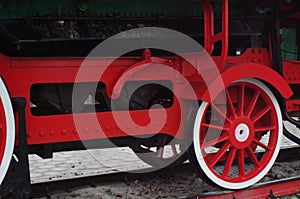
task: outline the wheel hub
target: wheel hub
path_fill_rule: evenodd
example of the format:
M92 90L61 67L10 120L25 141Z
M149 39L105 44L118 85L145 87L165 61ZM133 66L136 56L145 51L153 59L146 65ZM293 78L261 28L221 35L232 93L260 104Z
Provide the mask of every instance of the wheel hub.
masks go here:
M233 146L239 149L243 149L246 148L251 145L252 142L254 138L254 125L250 118L244 116L240 116L234 120L231 128L229 132L229 137L231 142Z
M250 132L249 128L246 124L242 123L238 125L235 129L235 137L237 141L242 142L246 141L248 139Z

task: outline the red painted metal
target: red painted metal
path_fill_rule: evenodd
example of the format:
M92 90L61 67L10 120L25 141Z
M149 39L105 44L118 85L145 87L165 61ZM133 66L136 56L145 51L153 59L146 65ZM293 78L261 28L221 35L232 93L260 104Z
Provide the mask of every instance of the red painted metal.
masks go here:
M292 100L287 100L286 103L286 111L288 112L299 111L300 109L300 100L294 100L290 99Z
M120 90L129 78L131 81L150 80L168 80L173 84L174 92L177 96L173 106L167 109L161 109L153 110L154 114L160 115L164 112L168 116L164 124L157 124L163 126L161 132L183 139L183 119L187 111L189 104L180 100L185 99L194 99L190 92L187 91L187 84L182 80L183 76L194 89L198 99L209 100L209 95L203 80L193 67L179 56L167 57L163 58L153 57L149 51L145 51L142 56L130 57L123 57L116 59L107 57L105 58L94 58L88 61L88 65L85 65L86 73L81 82L97 82L100 80L106 85L109 96L118 97ZM209 74L209 67L202 69L210 78L209 82L214 82L213 90L218 91L218 81L224 82L225 86L238 79L247 77L258 78L268 82L281 92L284 97L289 97L293 94L286 81L271 68L270 54L267 49L249 49L242 56L236 57L228 57L228 0L222 0L222 31L218 33L214 34L214 15L212 6L209 0L200 0L204 13L204 35L205 39L204 46L209 53L213 52L215 43L221 41L222 43L222 49L221 56L212 57L221 72L222 70L222 75L218 77L215 73ZM114 119L114 114L127 118L127 115L122 112L100 112L95 114L101 126L89 123L94 114L88 113L80 114L81 120L86 122L86 125L76 129L72 115L64 115L34 116L31 112L30 107L30 103L27 103L26 110L26 121L28 140L28 145L37 144L61 142L76 141L82 139L86 140L104 138L120 137L130 135L118 127ZM0 73L9 91L11 97L25 97L27 101L30 102L30 89L33 84L54 83L74 83L77 73L84 59L80 58L17 58L0 55L1 66ZM140 111L131 111L130 115L136 123L135 127L129 125L124 122L124 128L129 130L131 135L150 134L157 130L156 126L145 128L150 122L148 109ZM152 68L150 71L146 66L154 63L164 65L175 71L172 75L165 72L158 73ZM99 71L104 72L104 76L98 78ZM109 62L113 62L105 72L104 70ZM193 57L197 55L192 53L187 56ZM145 80L145 73L148 75Z
M210 89L205 92L202 97L202 100L208 102L212 99L222 91L222 86L221 82L224 83L224 87L228 87L230 83L243 78L256 78L264 81L270 83L274 87L281 93L283 97L288 98L292 96L293 92L286 81L275 71L270 68L260 64L249 63L247 64L242 64L236 65L227 69L223 72L222 72L220 76L213 81L209 87Z
M214 28L215 23L213 7L210 0L199 0L204 12L204 48L207 52L188 53L184 55L189 61L178 55L163 57L152 56L149 49L144 50L141 56L128 57L77 58L54 57L50 58L22 58L8 57L0 54L0 73L11 97L24 97L28 103L25 108L27 137L27 143L31 145L57 143L108 138L117 138L131 136L152 135L158 133L163 133L176 138L181 141L186 138L184 134L186 119L193 101L200 100L207 102L209 107L225 118L225 126L220 126L213 124L207 124L205 120L201 120L201 129L199 149L202 150L213 145L219 146L219 151L208 155L203 158L209 168L207 171L213 173L217 178L230 183L242 183L252 179L268 166L266 166L274 154L278 136L277 131L279 127L276 120L274 106L263 90L247 82L235 82L239 80L249 78L258 79L270 85L285 98L289 98L294 94L289 84L300 84L300 61L284 60L283 65L283 75L278 74L273 67L271 50L273 46L270 38L269 49L262 48L248 49L240 56L228 56L229 41L228 0L222 0L222 30L216 34ZM162 109L122 111L112 111L92 113L69 114L38 116L32 114L30 104L30 90L33 84L48 84L75 83L79 70L82 74L79 83L90 82L99 82L104 83L108 97L115 99L119 97L124 86L128 81L169 81L173 86L174 101L170 108ZM231 192L220 196L225 198L239 197L243 198L267 196L271 188L275 194L288 194L292 192L299 191L300 187L287 183L261 188L256 188L238 192ZM229 112L226 116L213 102L224 88L226 87ZM240 141L234 135L240 124L246 125L249 130L249 135L246 140ZM289 99L286 104L287 112L300 111L300 100ZM217 42L222 42L220 54L211 58L217 67L210 65L211 60L200 59L208 54L212 55ZM223 134L215 139L206 140L207 128L221 130ZM0 123L0 164L3 157L5 134L1 132L7 127ZM227 160L222 173L217 173L213 168L218 162ZM268 144L264 144L260 141L262 132L271 131ZM258 160L254 154L255 149L259 146L265 150L263 158ZM238 172L235 178L229 178L233 163L237 159ZM244 165L245 159L249 159L255 165L248 174ZM3 107L0 101L0 121L4 121ZM216 117L208 109L204 111L205 117ZM261 125L257 127L254 123L261 118L265 119L258 124L270 124L266 126ZM287 17L300 19L299 13ZM249 108L245 112L246 98ZM162 148L157 157L161 159ZM259 96L261 103L255 104ZM256 115L250 115L254 109ZM291 9L283 6L283 10ZM299 180L292 182L300 184ZM166 70L159 70L164 66ZM80 123L75 123L76 118ZM116 118L122 118L118 122Z
M31 112L29 104L26 107L28 143L33 144L49 143L74 141L82 139L83 140L128 136L129 134L121 130L115 122L112 112L104 112L96 113L101 129L98 124L90 124L93 113L80 114L81 120L85 122L86 126L76 130L72 115L33 116ZM83 59L77 58L72 59L60 58L10 58L2 56L1 59L2 62L1 73L12 97L23 96L30 102L30 88L32 84L51 83L70 83L74 82L78 70ZM160 109L153 110L154 114L161 115L162 112L166 112L168 116L163 128L160 130L166 134L183 138L182 131L183 127L179 125L181 121L179 103L175 100L174 105L170 108L164 110ZM101 80L107 85L112 85L116 78L126 71L133 65L140 62L143 58L141 57L118 58L110 67L110 71L112 75L108 75ZM130 131L130 135L145 134L151 134L157 130L155 126L144 128L149 122L149 110L143 110L141 111L133 111L130 113L132 118L135 118L136 126L131 126L127 127L124 121L124 128ZM88 82L95 82L99 81L99 77L90 74L97 74L101 67L111 60L111 58L98 58L89 63L88 69L89 75L81 81ZM146 71L148 80L169 80L176 86L175 78L167 73L162 72L158 74L153 71ZM145 75L140 74L133 77L131 80L145 80ZM122 112L116 112L113 114L126 119L127 115Z
M291 84L300 84L300 70L299 68L300 62L289 60L287 60L283 62L283 76L288 83Z
M300 83L300 69L299 71L300 61L298 60L293 60L285 58L283 58L282 67L283 76L285 80L288 84L295 85L299 85ZM287 112L295 112L300 110L299 100L295 99L291 99L286 101L285 106ZM300 12L292 12L285 16L285 19L299 20L300 18ZM287 3L281 7L282 10L287 11L293 9L294 5L292 4L295 2L290 2L292 3ZM287 20L282 20L278 23L280 27L285 26L287 26L286 21Z
M221 103L223 95L219 95L205 110L205 115L202 120L200 126L200 145L202 152L205 162L212 173L222 180L228 182L245 182L255 177L264 170L266 166L273 157L278 138L278 122L275 108L270 98L262 89L255 85L245 82L238 82L232 84L226 91L226 104ZM263 153L263 158L259 160L255 156L254 152L258 146L262 147L265 151ZM264 144L260 141L264 132L270 131L270 137L268 143ZM253 168L246 173L245 162L245 158L250 158L253 164ZM238 160L238 172L232 176L229 175L232 169L234 160ZM218 163L227 160L222 172L215 170L214 166ZM209 124L206 122L210 120L212 109L215 113L211 120L214 121L224 121L224 124ZM209 154L205 151L212 147L219 148L218 152ZM223 109L228 107L226 116Z
M228 18L228 0L222 0L222 31L216 34L215 35L214 28L214 14L212 6L209 0L200 0L203 9L205 21L204 19L204 47L206 51L210 54L213 52L215 43L219 41L223 42L222 43L222 50L220 58L215 64L219 67L217 68L222 68L226 62L228 50L228 33L229 29Z

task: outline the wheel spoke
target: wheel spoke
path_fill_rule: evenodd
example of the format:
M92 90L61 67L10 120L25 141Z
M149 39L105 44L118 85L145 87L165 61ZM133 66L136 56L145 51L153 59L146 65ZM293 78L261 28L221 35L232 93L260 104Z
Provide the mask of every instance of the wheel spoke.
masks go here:
M234 148L230 150L229 153L228 157L226 161L226 164L225 164L222 176L226 178L227 178L230 173L232 164L236 155L236 153L237 149L235 148Z
M163 157L164 147L158 147L158 151L157 158L162 158Z
M230 146L231 145L227 142L228 143L225 143L222 147L215 155L212 159L209 164L210 169L211 168L215 166L218 161L219 163L219 161L223 156L229 148Z
M271 151L271 148L267 146L263 143L256 139L254 139L253 142L260 146L268 151Z
M239 96L238 111L239 115L244 115L244 106L245 98L244 100L245 96L245 86L243 85L242 84L240 89Z
M201 125L204 127L211 128L224 131L229 131L229 128L224 127L211 124L202 123Z
M172 154L174 154L170 157L172 158L177 156L178 154L176 148L177 147L173 144L169 146L171 146Z
M211 105L213 109L215 109L218 114L224 118L227 122L232 123L232 121L219 109L216 105L212 104Z
M270 131L276 129L276 126L269 126L265 127L255 127L254 131L257 132L261 132Z
M227 102L229 110L230 110L234 117L235 119L237 117L233 103L232 99L228 90L226 89Z
M247 151L251 160L254 164L256 167L260 167L260 164L251 147L247 147Z
M251 117L251 115L257 102L260 95L260 92L256 92L253 98L252 99L250 104L247 109L246 114L247 117Z
M244 160L245 156L244 153L244 149L242 149L238 151L238 164L239 176L241 176L241 177L245 175L245 167Z
M260 111L254 116L252 120L253 122L254 123L255 123L265 115L271 110L271 106L266 106L265 108Z
M208 147L213 146L220 143L225 141L228 140L228 136L227 135L223 135L219 137L208 141L204 143L203 144L201 147L203 149L204 149Z

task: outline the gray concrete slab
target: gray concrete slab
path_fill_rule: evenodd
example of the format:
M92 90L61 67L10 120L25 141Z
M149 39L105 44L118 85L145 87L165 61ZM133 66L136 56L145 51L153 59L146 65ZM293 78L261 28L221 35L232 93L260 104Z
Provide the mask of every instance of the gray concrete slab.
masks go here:
M29 155L30 166L31 182L36 183L52 180L59 180L79 177L112 173L124 171L131 171L151 167L142 161L134 154L130 148L126 147L121 148L99 149L91 150L75 151L54 153L53 159L42 159L35 155ZM286 148L293 147L297 145L284 137L282 141L282 148ZM296 134L300 136L300 131L292 125L285 123L289 129Z

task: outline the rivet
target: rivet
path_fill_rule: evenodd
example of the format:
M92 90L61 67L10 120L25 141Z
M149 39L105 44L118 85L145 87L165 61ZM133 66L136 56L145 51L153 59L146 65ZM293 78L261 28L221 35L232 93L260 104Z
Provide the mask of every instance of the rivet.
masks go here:
M130 129L129 125L126 125L126 129Z
M259 59L260 64L263 60L262 58L259 58Z
M95 132L100 132L100 129L99 128L95 128Z
M27 133L27 137L32 137L32 134L31 133Z
M108 127L107 125L105 128L106 131L109 131L110 129L109 125Z
M158 121L157 123L155 123L156 126L160 126L159 125Z
M254 58L252 58L252 62L255 63L256 61L256 59Z
M40 137L43 137L44 135L43 131L42 133L41 131L39 134Z
M84 131L86 133L88 133L88 128L85 128Z
M75 128L73 131L74 134L77 134L77 130Z
M62 130L61 134L65 135L66 134L66 130Z
M55 133L52 131L50 131L50 135L53 136L54 136Z

